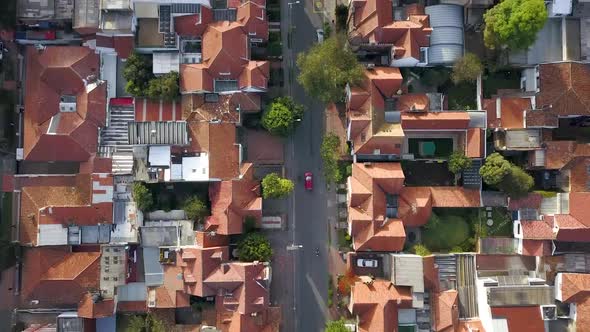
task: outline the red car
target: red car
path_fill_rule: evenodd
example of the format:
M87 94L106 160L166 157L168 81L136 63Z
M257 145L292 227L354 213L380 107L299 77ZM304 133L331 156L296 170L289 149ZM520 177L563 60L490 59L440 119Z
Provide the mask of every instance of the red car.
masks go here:
M305 189L308 190L312 190L313 188L313 176L311 172L307 172L304 174L305 178Z

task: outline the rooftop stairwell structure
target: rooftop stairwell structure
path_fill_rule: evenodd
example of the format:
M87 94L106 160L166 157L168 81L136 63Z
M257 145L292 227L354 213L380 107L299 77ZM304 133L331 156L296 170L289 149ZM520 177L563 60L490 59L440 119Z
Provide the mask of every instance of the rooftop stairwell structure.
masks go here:
M128 123L135 120L135 112L133 104L129 105L111 105L109 107L108 122L107 126L101 130L100 144L99 151L99 155L103 157L108 157L112 159L112 172L117 175L126 174L131 174L133 169L133 147L129 144L128 131Z

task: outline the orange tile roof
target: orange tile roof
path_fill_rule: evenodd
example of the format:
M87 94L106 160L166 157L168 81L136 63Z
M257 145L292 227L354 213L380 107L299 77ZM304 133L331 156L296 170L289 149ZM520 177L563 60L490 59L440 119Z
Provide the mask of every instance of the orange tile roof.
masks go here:
M557 240L561 241L582 242L586 242L590 233L590 221L586 207L590 205L590 192L571 192L569 195L569 214L558 214L554 216L555 222L559 229L557 235Z
M145 301L118 301L116 311L119 312L134 312L143 313L147 311L147 302Z
M381 280L374 280L368 284L358 281L351 287L351 297L350 308L353 315L357 315L359 320L358 325L360 332L386 331L394 331L398 324L397 317L397 312L398 308L410 308L412 304L412 300L411 287L395 286L391 281Z
M232 312L223 308L217 312L217 328L224 332L278 332L281 319L281 310L277 307L269 307L269 308L260 312L255 316L241 314L238 312Z
M243 175L241 179L213 182L209 187L209 196L211 203L211 216L207 218L205 225L206 231L214 231L222 235L237 234L242 233L242 225L246 217L252 217L259 221L262 217L262 199L260 196L260 183L254 180L254 173L253 164L247 163L242 166Z
M518 199L509 198L509 210L514 211L524 208L528 208L539 209L543 198L540 194L536 193L530 193L525 197Z
M394 44L396 59L408 57L419 59L419 53L420 47L427 47L429 44L429 37L432 31L430 27L428 15L425 15L424 6L416 4L408 5L404 6L409 19L402 21L394 21L392 13L393 11L393 4L391 0L357 0L352 2L353 10L351 10L352 21L351 22L351 31L349 35L353 44L358 44L372 42L390 44Z
M402 129L467 129L468 127L470 118L469 113L460 111L449 111L447 112L426 112L422 113L418 112L414 113L406 113L402 114Z
M382 136L375 135L380 131L384 120L385 98L399 98L397 94L398 90L400 90L403 79L398 68L390 67L378 67L371 70L366 70L365 73L366 78L361 87L352 87L347 102L347 108L348 118L350 122L350 135L353 146L356 153L373 153L373 149L380 149L381 153L392 154L390 153L399 154L401 149L401 135L398 139L400 146L396 148L394 138L390 134Z
M457 290L448 290L443 292L435 293L433 297L432 313L433 327L433 331L442 332L452 332L457 328L459 321L458 294Z
M579 302L584 300L590 296L590 274L574 273L561 273L562 278L560 291L561 293L562 302L573 303Z
M42 217L41 209L50 206L89 206L91 200L90 177L87 175L79 175L74 177L55 177L43 178L39 177L23 178L20 179L21 198L20 221L20 243L37 245L38 227L39 223L44 220Z
M370 166L354 162L350 180L349 221L356 250L398 251L402 249L405 237L405 233L402 222L397 219L387 220L385 216L386 203L385 198L386 193L397 193L402 189L404 178L400 163L375 163Z
M102 299L95 304L92 298L92 294L88 292L83 297L78 306L78 316L91 319L109 317L113 315L115 310L115 303L114 299Z
M496 108L496 100L495 98L493 99L484 99L483 102L483 109L486 110L487 116L487 127L493 129L501 127L501 122L499 118L497 117Z
M237 178L239 174L239 148L236 143L236 129L234 124L230 123L215 123L190 121L188 123L191 142L191 150L194 152L207 152L209 155L209 177L215 179L215 178L225 180Z
M26 307L76 307L88 291L99 289L99 270L100 252L71 252L69 247L65 246L58 247L26 248L24 254L22 287L20 296L21 306ZM33 299L39 301L38 305L32 304Z
M477 128L469 128L467 131L467 137L466 156L472 158L480 158L484 156L485 134L485 129Z
M188 278L194 278L195 283L185 281L182 287L187 294L203 297L216 295L216 289L211 287L203 282L207 277L220 267L221 263L229 258L229 251L228 247L211 247L209 248L183 248L181 252L177 256L177 265L181 265L183 277Z
M481 194L479 190L466 189L462 187L430 187L433 200L432 207L481 207Z
M250 38L262 39L263 43L268 40L269 29L268 22L266 19L266 6L257 3L253 1L246 1L237 8L237 21L244 25L244 29L247 31Z
M505 318L507 321L509 331L545 331L545 324L541 316L541 308L538 306L523 306L521 307L492 307L491 311L493 318Z
M463 320L459 320L459 325L457 330L455 331L460 332L484 332L486 331L480 319L478 318L473 318L475 319Z
M180 89L182 93L213 92L215 79L228 80L238 80L239 89L256 88L263 91L267 88L270 68L267 61L251 61L249 55L249 46L248 35L246 30L249 26L245 27L239 22L220 21L215 23L209 24L203 35L202 63L196 64L183 64L180 68Z
M106 83L100 83L97 87L85 86L84 81L92 76L97 77L99 68L99 59L97 54L85 47L63 46L50 46L40 52L29 46L26 59L26 86L25 107L27 111L24 115L24 159L32 161L73 161L80 162L88 160L97 150L98 140L98 128L105 125L106 117ZM62 95L72 95L76 97L76 112L60 112L59 105ZM48 134L50 129L53 133Z
M424 280L425 288L431 291L431 292L435 292L439 290L438 266L435 266L434 259L434 255L423 257L423 266Z
M552 242L549 240L534 240L524 239L522 246L522 255L527 256L550 256L552 253Z
M564 62L562 63L552 63L539 65L539 91L536 102L537 108L543 110L534 113L546 113L552 115L552 119L558 116L579 115L590 115L590 67L586 64L574 62ZM539 125L556 125L552 122L545 121ZM528 113L527 115L527 125L528 123Z
M554 223L554 218L549 216L545 216L544 220L540 220L530 221L522 220L521 225L523 237L525 239L533 239L550 240L555 239L556 235L553 231Z
M205 6L201 6L201 12L198 14L177 16L173 17L174 26L174 30L178 35L188 37L188 36L195 37L202 36L202 35L207 27L213 20L213 10L210 8Z
M532 106L530 98L507 97L503 97L500 102L501 110L500 108L501 116L501 127L509 129L517 129L524 128L524 115L525 111L530 110Z

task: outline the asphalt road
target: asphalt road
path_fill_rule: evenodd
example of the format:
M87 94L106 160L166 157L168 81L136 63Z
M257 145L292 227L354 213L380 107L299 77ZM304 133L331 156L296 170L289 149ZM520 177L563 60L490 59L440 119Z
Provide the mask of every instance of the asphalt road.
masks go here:
M288 51L284 53L287 75L287 90L296 102L303 104L307 111L292 137L288 140L285 150L285 164L287 175L296 182L294 193L290 198L288 218L291 243L303 247L289 252L292 257L293 271L293 308L291 317L285 317L283 328L284 332L297 331L323 331L327 314L326 302L328 285L328 259L327 255L328 239L327 205L326 184L322 175L319 149L323 135L324 121L324 105L308 96L295 79L297 73L295 58L297 54L310 48L316 41L316 27L321 26L321 17L312 11L312 1L303 1L283 7L282 20L283 39ZM310 170L314 176L314 191L306 191L304 187L303 174ZM291 30L291 44L286 40ZM316 248L320 249L320 255L316 256ZM288 74L294 74L291 79Z

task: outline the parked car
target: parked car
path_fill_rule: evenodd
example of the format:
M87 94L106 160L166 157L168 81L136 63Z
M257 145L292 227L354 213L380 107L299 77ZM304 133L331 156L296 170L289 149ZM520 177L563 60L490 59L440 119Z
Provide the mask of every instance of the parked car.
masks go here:
M313 188L313 175L311 172L307 172L304 174L305 178L305 189L311 191Z
M378 261L375 259L357 259L357 266L360 267L367 267L374 268L378 267Z
M317 39L318 43L322 43L324 40L324 33L323 29L318 29L316 30L317 34Z

